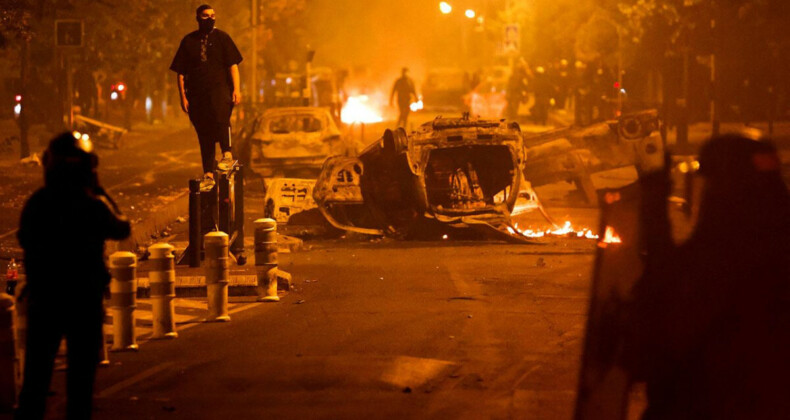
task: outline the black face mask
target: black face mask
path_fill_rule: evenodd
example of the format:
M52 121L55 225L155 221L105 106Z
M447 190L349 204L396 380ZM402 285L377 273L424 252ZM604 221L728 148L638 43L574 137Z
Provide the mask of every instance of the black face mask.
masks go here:
M215 23L215 19L213 18L208 18L204 19L200 18L198 20L199 28L200 32L205 33L207 33L211 32L214 28Z

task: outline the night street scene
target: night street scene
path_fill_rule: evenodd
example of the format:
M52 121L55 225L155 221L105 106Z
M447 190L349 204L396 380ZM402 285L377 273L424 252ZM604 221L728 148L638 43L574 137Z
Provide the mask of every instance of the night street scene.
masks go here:
M790 1L781 0L210 0L0 0L0 419L287 419L790 420Z

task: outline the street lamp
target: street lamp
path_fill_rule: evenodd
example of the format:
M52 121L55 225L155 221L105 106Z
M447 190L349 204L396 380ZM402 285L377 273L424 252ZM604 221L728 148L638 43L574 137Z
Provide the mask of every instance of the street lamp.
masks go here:
M471 9L467 9L465 12L465 16L470 19L474 19L476 16L476 15L475 11Z
M442 14L448 14L452 12L452 6L448 3L444 1L443 1L439 3L439 8Z

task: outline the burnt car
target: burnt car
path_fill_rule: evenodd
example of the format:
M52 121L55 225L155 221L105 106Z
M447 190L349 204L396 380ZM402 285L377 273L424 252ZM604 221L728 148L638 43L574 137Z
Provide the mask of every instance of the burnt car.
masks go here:
M522 171L526 156L519 124L469 118L468 114L461 118L438 118L421 126L409 136L403 129L386 130L381 138L364 149L358 157L332 157L325 162L314 189L314 199L324 217L335 227L354 232L403 238L415 237L426 231L428 226L471 227L482 230L504 231L522 186Z
M585 127L569 127L541 133L525 134L524 140L530 162L524 167L524 176L535 187L562 181L567 181L575 183L590 204L597 204L597 193L589 176L594 173L627 166L648 167L661 163L664 155L664 140L660 131L661 122L656 110L646 110L623 115L615 120L606 121Z
M328 109L316 107L288 107L268 109L255 123L252 132L241 140L245 143L239 146L242 162L252 171L265 177L280 176L292 176L300 178L311 178L317 174L326 158L330 156L354 156L357 149L351 141L347 141L342 135Z

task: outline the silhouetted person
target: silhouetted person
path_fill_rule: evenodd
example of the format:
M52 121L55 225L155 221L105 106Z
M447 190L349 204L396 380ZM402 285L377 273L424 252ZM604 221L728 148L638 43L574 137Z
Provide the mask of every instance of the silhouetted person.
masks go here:
M65 133L52 140L43 157L45 185L29 198L22 211L18 239L23 250L27 281L22 297L28 304L28 323L23 384L16 419L43 419L55 358L62 338L66 338L68 348L67 361L67 419L87 419L91 416L94 379L103 340L103 293L111 278L104 263L104 244L107 239L122 240L130 235L130 225L98 182L96 171L98 160L89 141L78 139L71 133Z
M554 89L550 79L546 72L545 68L539 66L536 70L533 82L533 86L535 98L535 102L531 111L531 117L536 124L547 126L548 120L548 116Z
M234 42L228 34L215 28L215 12L210 5L201 5L195 10L199 29L186 35L182 40L170 67L177 75L177 85L179 90L182 110L187 113L197 133L200 145L204 175L201 188L207 191L214 186L215 146L218 141L223 155L222 159L216 166L222 171L228 170L233 161L230 139L230 121L233 105L238 105L241 101L239 67L242 57Z
M671 187L666 173L643 176L643 214L642 227L647 253L644 276L636 286L633 318L635 343L630 354L637 379L647 383L648 406L643 419L790 419L790 327L790 195L780 176L780 163L773 145L733 135L712 139L701 151L699 172L704 182L698 222L689 240L678 247L672 241L665 201Z
M74 74L74 87L77 94L76 103L80 108L81 115L89 116L94 116L97 108L98 98L98 91L95 78L88 64L84 63Z
M523 62L513 68L513 70L508 80L506 91L506 102L505 117L510 120L517 120L518 116L518 111L521 103L525 100L528 83L528 73Z
M393 86L389 101L391 107L393 103L393 99L397 94L397 100L399 115L397 125L399 127L407 128L407 122L410 111L410 104L414 101L416 102L418 99L414 83L410 77L408 68L403 68L401 77L396 80Z

